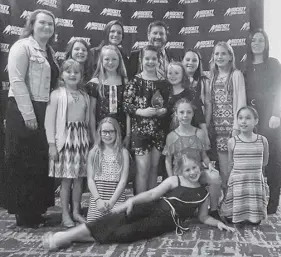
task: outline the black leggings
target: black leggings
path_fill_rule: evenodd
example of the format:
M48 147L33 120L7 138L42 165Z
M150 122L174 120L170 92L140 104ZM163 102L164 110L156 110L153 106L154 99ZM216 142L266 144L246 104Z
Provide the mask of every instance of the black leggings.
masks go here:
M87 223L86 225L90 231L93 238L97 241L103 244L112 243L129 243L144 239L147 239L158 236L165 233L170 232L175 230L175 225L172 217L169 210L163 211L159 206L158 202L149 203L135 206L132 212L128 217L125 212L117 214L109 214L93 222Z

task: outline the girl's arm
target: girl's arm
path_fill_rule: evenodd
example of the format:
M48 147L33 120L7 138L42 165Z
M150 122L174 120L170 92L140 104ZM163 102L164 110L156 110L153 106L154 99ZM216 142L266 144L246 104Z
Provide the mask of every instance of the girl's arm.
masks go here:
M205 134L204 139L204 144L206 148L210 148L210 142L208 132L207 125L206 123L202 123L200 124L199 125L199 126L204 133Z
M205 116L207 128L210 126L211 119L212 113L212 103L211 99L210 84L209 86L210 82L208 79L205 79L202 81L204 85L204 98Z
M239 131L239 129L237 119L237 112L241 107L246 106L246 99L245 84L244 77L241 71L237 70L236 69L233 73L232 79L233 83L233 111L234 119L233 126L233 130Z
M131 136L131 119L129 114L127 112L126 114L126 134L123 144L124 142L124 145L128 150L129 148Z
M268 141L263 135L262 138L263 143L264 147L263 160L263 165L264 167L267 166L269 157L269 148Z
M234 162L233 155L233 151L235 143L235 139L233 137L229 139L228 142L228 174L230 174L233 168Z
M97 202L98 198L99 200L100 198L94 179L94 177L95 173L93 165L93 159L94 149L92 149L89 153L87 163L87 177L88 187L92 195Z
M217 227L221 230L224 230L222 229L233 232L236 230L234 228L227 226L222 222L213 218L210 216L208 214L209 198L204 201L199 210L199 214L198 217L201 222L208 225L212 226Z
M92 97L90 97L90 111L89 109L90 115L90 134L91 142L94 143L95 136L96 130L96 98Z
M121 172L121 177L119 182L116 188L114 193L111 198L109 202L111 208L110 209L113 207L121 195L124 191L127 184L129 172L129 154L127 150L127 149L124 148L122 153L124 162L123 169Z
M165 165L167 173L169 177L173 176L172 160L172 156L170 155L166 155L165 158Z
M165 165L167 172L168 176L170 177L174 175L173 172L173 165L172 160L174 152L173 154L171 151L171 147L174 143L177 138L175 138L174 134L176 133L172 132L168 134L166 138L166 143L162 154L165 155Z

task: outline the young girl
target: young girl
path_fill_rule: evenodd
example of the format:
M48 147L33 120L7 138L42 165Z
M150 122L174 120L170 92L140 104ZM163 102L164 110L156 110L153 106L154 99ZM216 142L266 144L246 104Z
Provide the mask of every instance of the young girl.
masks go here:
M66 227L72 227L76 224L72 220L82 223L86 220L79 214L82 191L82 180L87 174L86 163L89 146L88 130L89 118L89 98L87 94L80 90L79 85L81 81L83 72L79 63L69 58L62 64L60 78L59 87L51 93L50 101L47 108L45 120L45 126L47 138L49 145L49 153L50 159L49 176L58 178L62 178L60 194L62 209L62 225ZM69 211L69 205L70 189L73 181L72 195L73 201L73 220L72 218Z
M88 184L91 194L87 218L87 222L92 221L102 216L112 209L116 205L125 201L125 194L124 190L127 183L129 166L129 155L127 150L122 145L122 140L120 128L117 121L110 117L102 119L97 129L94 148L89 152L87 171L88 169Z
M102 47L97 66L94 76L88 84L87 89L89 96L90 94L91 110L91 131L92 139L94 138L97 124L104 118L108 116L115 118L118 121L121 128L122 137L125 141L125 145L128 145L130 138L130 118L123 110L123 94L127 77L126 71L120 51L116 46L111 45L107 45Z
M155 188L128 199L126 202L114 209L112 213L101 218L96 221L80 225L72 229L62 232L58 232L54 234L50 232L44 235L42 239L42 244L45 249L50 250L56 250L75 241L97 241L101 243L129 243L158 236L176 230L182 233L189 229L182 226L182 222L187 219L193 217L198 209L198 218L202 223L219 228L219 229L234 232L234 228L229 227L220 221L208 216L208 199L209 194L205 188L199 184L198 180L201 174L200 167L195 160L187 158L183 158L181 162L181 168L178 176L173 176L168 178L162 183Z
M192 105L186 98L182 98L175 104L174 119L178 125L176 129L168 134L166 141L166 145L162 153L166 156L165 162L168 175L171 176L178 174L179 170L179 166L178 161L184 156L192 157L199 163L203 162L208 169L209 170L204 170L200 179L200 183L206 183L210 185L211 203L211 207L212 215L217 215L217 210L220 194L220 177L218 171L214 169L210 160L206 153L204 144L205 140L205 134L202 130L195 127L191 125L191 123L194 113Z
M131 125L132 133L131 142L133 150L135 154L136 166L136 171L134 189L137 194L157 186L157 175L159 159L164 145L164 140L163 118L161 118L166 112L166 107L169 91L167 82L158 79L156 70L159 58L158 50L153 46L149 45L142 49L142 59L143 71L132 79L126 86L124 94L124 110L130 114L132 126ZM158 100L156 100L155 95L158 95Z
M228 140L229 164L230 176L229 178L227 192L221 207L221 215L228 219L234 223L246 223L259 224L262 220L266 218L267 212L267 205L265 184L262 170L267 165L269 156L267 139L263 136L254 133L253 131L258 122L258 113L253 107L243 107L237 112L238 124L241 132L238 136L233 137Z
M192 104L196 107L194 111L194 118L191 123L195 126L199 126L206 134L206 140L208 137L206 122L205 117L202 110L202 102L200 99L194 100L192 93L186 86L185 82L187 80L184 67L182 63L178 62L172 62L168 65L167 72L167 78L172 86L171 92L169 96L168 105L168 112L170 120L169 125L170 123L170 131L174 129L172 127L173 123L172 122L172 116L174 112L174 107L176 102L181 99L185 98L193 103Z
M92 65L93 67L92 60L93 58L89 46L85 40L77 38L69 42L66 47L66 54L65 58L66 60L71 58L76 61L82 66L84 71L83 76L83 81L87 82L88 81L92 78L93 72Z
M220 169L222 180L222 186L225 191L227 186L228 174L228 165L227 142L230 137L239 134L237 122L237 115L236 117L237 110L246 105L245 84L243 74L235 68L235 56L232 47L225 42L218 42L214 48L210 64L211 78L211 96L213 105L212 110L212 119L214 124L214 128L216 136L216 142Z

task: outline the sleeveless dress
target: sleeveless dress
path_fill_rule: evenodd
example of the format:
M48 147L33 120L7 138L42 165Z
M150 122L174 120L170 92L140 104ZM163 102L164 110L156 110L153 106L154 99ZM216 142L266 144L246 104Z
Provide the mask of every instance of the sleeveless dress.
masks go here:
M99 195L102 200L110 200L115 191L118 184L120 180L121 174L120 164L116 158L116 154L112 153L113 154L104 154L103 152L101 163L101 171L95 172L94 178L95 182ZM99 211L96 204L95 198L91 194L87 218L87 222L93 221L102 216L106 214ZM119 204L124 202L126 198L124 191L117 201L115 205L116 206Z
M228 151L227 145L228 143L228 139L231 137L233 126L234 117L233 112L233 90L229 90L229 92L226 91L225 84L227 82L217 79L212 86L212 97L213 109L212 116L216 138L217 151L223 152ZM232 80L229 81L232 83Z
M264 147L262 137L261 135L257 135L256 141L252 142L245 142L240 139L239 136L234 137L235 143L233 154L234 164L233 169L230 174L227 191L226 195L222 203L220 211L220 215L230 219L232 219L233 224L244 221L249 221L253 223L257 223L266 218L267 212L266 189L262 171Z
M135 205L129 216L126 215L126 212L122 212L117 214L111 213L93 222L90 222L86 224L93 238L100 243L128 243L159 236L165 233L171 232L176 229L181 232L189 229L182 226L182 222L187 219L193 217L196 211L202 204L206 200L209 195L208 191L203 186L196 188L192 188L181 186L180 180L178 176L178 187L172 190L160 199L152 202Z
M177 138L174 142L169 143L168 141L162 153L162 154L166 156L172 156L173 158L173 170L174 174L177 174L179 168L179 164L178 163L182 156L184 155L191 158L196 160L199 163L203 162L202 161L201 154L205 149L204 145L201 140L197 137L197 128L194 135L186 136L179 135L175 130L170 133L172 133L176 134Z

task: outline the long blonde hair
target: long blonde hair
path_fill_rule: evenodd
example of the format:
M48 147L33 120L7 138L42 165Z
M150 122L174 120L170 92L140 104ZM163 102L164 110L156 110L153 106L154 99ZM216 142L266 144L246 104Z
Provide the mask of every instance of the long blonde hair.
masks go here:
M102 169L101 170L102 164L102 155L104 148L103 142L101 138L101 133L102 125L106 123L110 123L113 127L116 132L116 138L114 143L113 148L116 154L116 159L120 165L120 170L122 170L124 166L123 149L121 131L120 127L116 119L115 119L111 117L107 117L103 119L102 119L99 124L95 135L95 143L92 150L90 151L93 151L93 166L94 170L98 173L100 173Z
M103 59L104 53L106 50L110 50L115 51L118 56L119 60L119 65L117 68L117 74L122 77L120 78L124 81L125 78L127 78L127 74L126 69L121 53L117 47L113 45L106 45L102 47L99 57L96 70L93 76L93 77L97 77L99 81L98 86L98 90L99 94L101 97L105 97L104 92L104 82L106 79L106 72L103 66Z
M234 70L236 70L235 61L235 55L233 49L228 43L224 41L221 41L217 43L213 49L212 56L210 62L211 84L210 82L210 85L212 90L214 84L218 77L218 66L215 64L214 57L216 47L220 46L227 50L227 52L231 55L232 59L232 60L230 63L230 69L229 74L226 81L225 85L225 89L228 93L232 90L233 90L231 81Z

